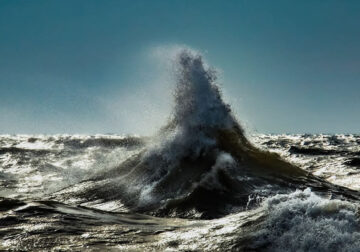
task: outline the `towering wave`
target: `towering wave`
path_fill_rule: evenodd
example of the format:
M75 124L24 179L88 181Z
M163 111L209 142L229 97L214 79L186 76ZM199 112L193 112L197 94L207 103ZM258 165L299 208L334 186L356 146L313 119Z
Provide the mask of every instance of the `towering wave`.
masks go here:
M131 157L120 165L105 172L100 172L83 183L83 190L75 194L87 200L102 201L119 200L127 207L137 211L162 215L210 218L218 217L240 208L246 209L253 206L260 198L281 192L288 192L296 188L312 187L315 191L340 195L339 192L350 197L358 197L356 193L329 184L297 167L284 161L276 154L261 150L253 146L246 138L243 130L231 111L231 107L222 100L220 90L216 82L216 71L205 64L202 57L199 53L183 48L174 59L176 67L176 85L174 93L174 105L173 112L167 124L152 138L141 152ZM69 195L60 193L60 196Z

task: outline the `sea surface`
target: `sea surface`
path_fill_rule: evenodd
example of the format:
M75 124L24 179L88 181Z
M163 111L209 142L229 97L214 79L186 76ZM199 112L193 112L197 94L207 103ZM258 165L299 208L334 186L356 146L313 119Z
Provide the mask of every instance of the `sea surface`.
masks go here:
M176 56L177 74L175 89L173 113L158 132L151 137L110 135L0 135L0 250L9 251L360 251L360 222L359 218L360 194L360 135L348 134L336 134L270 135L262 134L248 135L242 127L239 119L234 116L229 105L222 100L221 93L216 81L216 72L205 64L200 54L185 49Z

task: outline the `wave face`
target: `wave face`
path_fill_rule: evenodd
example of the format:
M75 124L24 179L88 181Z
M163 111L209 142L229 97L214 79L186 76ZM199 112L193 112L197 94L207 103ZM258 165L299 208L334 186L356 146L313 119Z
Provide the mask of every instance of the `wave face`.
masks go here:
M222 100L220 90L216 82L216 71L205 64L201 55L193 51L185 49L179 52L174 59L176 82L173 112L167 124L152 138L148 140L146 146L143 150L112 169L100 172L90 177L81 185L82 189L70 194L68 189L56 195L62 199L68 199L74 197L89 201L100 202L120 201L125 207L134 211L162 216L214 218L242 209L248 209L258 204L252 198L261 198L280 193L285 193L298 188L305 188L309 186L323 193L331 192L344 194L344 190L328 183L289 163L282 160L279 155L258 149L248 141L242 128L233 115L230 106ZM351 197L356 197L351 193Z

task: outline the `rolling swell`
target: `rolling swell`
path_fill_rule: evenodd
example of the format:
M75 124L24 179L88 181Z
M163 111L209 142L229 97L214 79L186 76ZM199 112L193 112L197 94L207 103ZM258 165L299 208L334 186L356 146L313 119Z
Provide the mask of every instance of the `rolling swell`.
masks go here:
M337 197L344 195L348 198L359 198L358 193L330 184L291 164L284 161L276 154L261 150L252 145L245 136L244 131L234 116L229 105L223 102L219 88L216 83L216 71L206 66L201 55L186 49L179 52L175 58L176 68L176 85L174 95L175 104L172 115L168 122L148 143L144 150L134 155L117 167L106 171L102 171L83 182L83 189L75 192L73 196L81 198L85 201L100 201L104 202L118 200L131 210L146 213L162 216L171 216L213 218L225 215L235 210L250 208L258 202L252 198L261 198L280 193L287 193L298 188L303 189L310 186L314 191ZM56 197L65 197L65 193L60 192Z

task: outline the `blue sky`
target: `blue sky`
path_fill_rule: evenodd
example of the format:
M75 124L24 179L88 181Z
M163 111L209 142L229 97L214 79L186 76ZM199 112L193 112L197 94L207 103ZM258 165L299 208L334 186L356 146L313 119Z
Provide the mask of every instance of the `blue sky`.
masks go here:
M204 0L200 1L146 1L90 1L38 1L0 0L0 133L132 133L147 134L162 124L169 110L171 88L163 66L157 62L158 58L151 56L154 49L176 45L185 45L203 52L209 63L222 71L221 80L226 98L232 105L244 125L259 132L270 133L360 133L360 1L219 1Z

